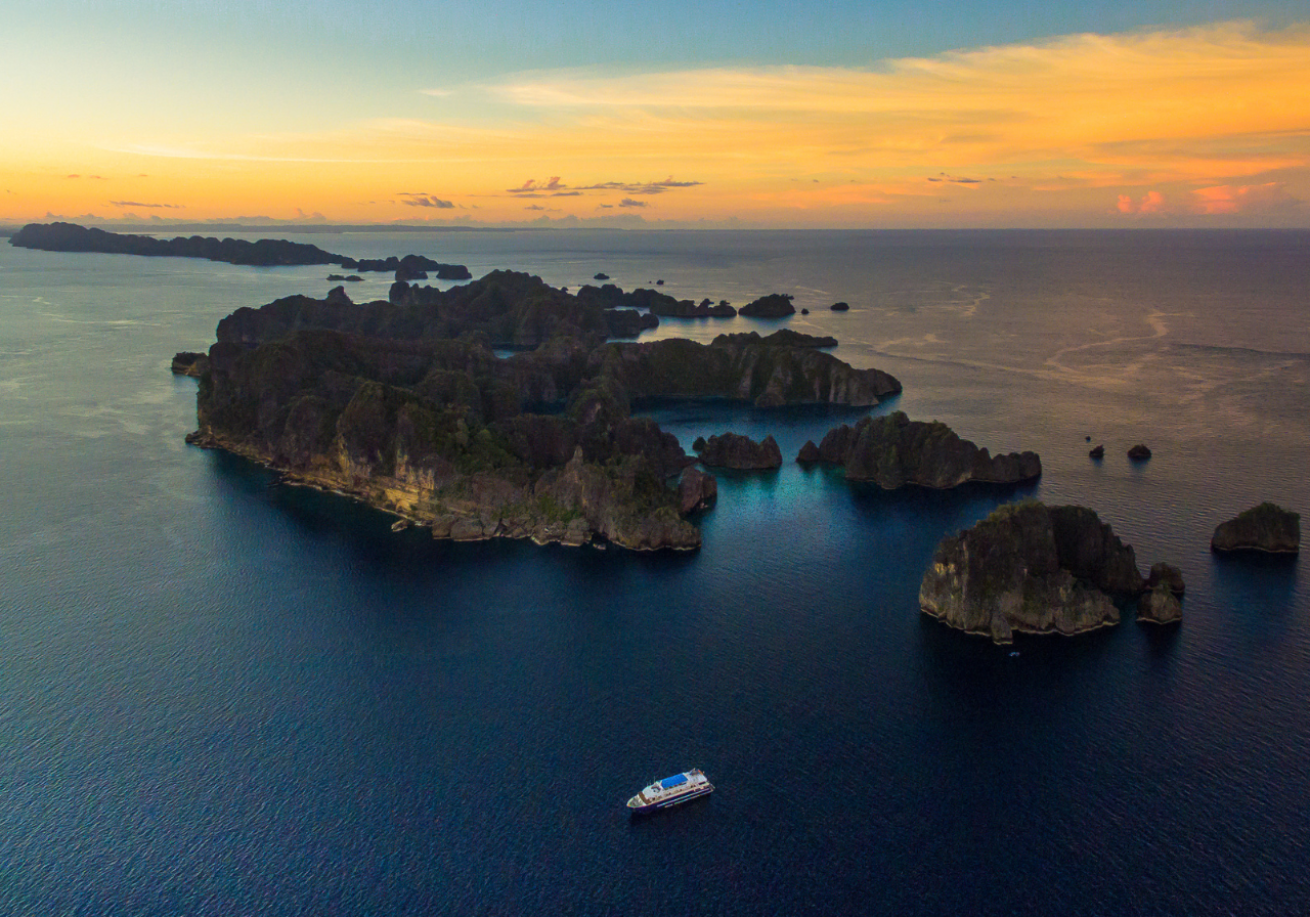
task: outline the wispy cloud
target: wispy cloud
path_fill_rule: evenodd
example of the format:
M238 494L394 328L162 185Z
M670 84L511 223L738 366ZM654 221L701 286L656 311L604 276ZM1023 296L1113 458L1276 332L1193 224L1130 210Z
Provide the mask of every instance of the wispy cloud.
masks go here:
M441 209L454 209L455 205L452 201L442 199L434 195L426 193L398 192L397 196L401 198L401 203L408 206Z
M157 203L130 201L109 201L110 205L119 208L171 209L186 209L183 205L164 203Z
M618 192L632 194L650 195L659 194L672 189L696 187L705 184L700 181L676 181L671 177L661 181L643 182L633 182L611 181L574 186L562 183L560 177L556 176L543 183L538 183L536 179L529 179L517 187L506 189L506 193L525 197L562 196L579 196L588 191Z

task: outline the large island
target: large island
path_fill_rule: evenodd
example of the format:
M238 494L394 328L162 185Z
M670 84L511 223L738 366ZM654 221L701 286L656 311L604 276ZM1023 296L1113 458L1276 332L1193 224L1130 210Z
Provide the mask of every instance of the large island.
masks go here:
M220 322L198 393L199 428L188 441L241 454L281 472L288 479L342 492L428 526L438 538L469 540L504 537L579 544L598 538L632 549L696 548L701 533L684 515L707 502L680 496L670 481L692 462L675 439L648 419L631 416L635 400L666 397L730 399L763 407L803 403L872 406L901 389L898 380L876 369L858 370L822 351L786 338L724 337L709 346L677 339L641 343L610 343L608 309L593 298L572 296L529 275L502 271L453 290L356 305L338 288L324 300L293 296L256 309L240 309ZM497 343L529 349L499 359L490 348Z

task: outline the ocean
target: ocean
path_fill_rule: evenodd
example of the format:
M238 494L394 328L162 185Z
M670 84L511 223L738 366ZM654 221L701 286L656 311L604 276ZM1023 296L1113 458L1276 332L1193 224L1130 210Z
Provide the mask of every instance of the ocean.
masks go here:
M662 278L669 294L742 303L768 292L786 292L811 313L784 320L665 320L649 338L790 327L837 337L842 360L893 372L905 393L874 410L940 420L992 451L1037 450L1045 470L1037 485L886 492L791 462L802 443L864 412L662 402L649 413L684 442L723 431L776 436L786 461L774 474L722 473L700 552L643 554L514 542L436 543L419 530L391 533L392 518L337 496L277 484L266 469L182 442L195 423L195 381L168 373L174 351L206 349L224 314L293 293L326 294L331 267L257 269L191 260L0 249L0 915L797 915L1290 915L1310 906L1310 589L1298 557L1217 557L1207 549L1214 525L1263 500L1310 513L1310 232L619 232L559 231L288 236L357 258L414 252L484 271L512 267L574 289L602 270L627 290ZM1165 630L1134 622L1075 638L1020 636L1011 648L955 632L918 612L917 587L938 541L1010 500L1089 505L1135 548L1142 572L1159 559L1180 566L1187 584L1182 626ZM647 782L695 766L718 787L709 799L633 821L623 804ZM356 300L386 296L387 275L347 287ZM1124 453L1138 441L1155 454L1137 466Z

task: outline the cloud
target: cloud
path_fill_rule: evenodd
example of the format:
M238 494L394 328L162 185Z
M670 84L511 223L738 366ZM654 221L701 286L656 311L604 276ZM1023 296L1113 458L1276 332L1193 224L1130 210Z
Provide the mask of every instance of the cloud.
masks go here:
M454 209L455 205L452 201L444 200L427 193L399 192L398 196L403 198L400 202L408 206L441 209Z
M1237 186L1223 185L1193 190L1193 205L1201 214L1263 213L1287 210L1299 210L1305 206L1304 202L1288 194L1280 183L1270 182L1262 184Z
M1252 185L1237 185L1227 184L1194 189L1182 195L1168 196L1157 190L1150 191L1137 200L1126 194L1118 196L1116 208L1120 213L1131 215L1184 215L1217 216L1241 214L1266 214L1303 211L1305 202L1288 193L1279 181Z
M695 187L705 184L700 181L675 181L671 177L662 181L638 182L607 181L578 186L572 186L562 183L560 177L552 177L546 184L538 184L535 179L529 179L519 187L506 189L508 193L524 197L536 197L543 196L543 192L555 197L572 196L580 196L589 191L620 192L630 194L651 195L663 193L670 189Z
M1130 195L1118 195L1117 210L1124 214L1140 214L1145 215L1161 213L1165 210L1166 202L1164 195L1158 191L1152 190L1143 196L1140 200L1134 201Z
M154 203L130 201L109 201L110 205L119 208L136 208L159 209L185 209L184 205L171 204L165 203Z
M648 206L647 202L640 201L625 197L620 202L618 206L622 208L640 208Z

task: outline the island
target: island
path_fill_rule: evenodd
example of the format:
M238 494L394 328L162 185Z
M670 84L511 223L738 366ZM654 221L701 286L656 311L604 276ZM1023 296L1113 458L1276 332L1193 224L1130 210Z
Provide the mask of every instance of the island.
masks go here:
M1132 546L1124 544L1093 510L1078 506L1049 506L1030 500L1002 506L971 528L942 540L921 583L919 598L921 611L965 632L989 636L997 644L1011 643L1015 632L1074 635L1119 623L1120 612L1113 599L1128 600L1139 595L1144 587ZM1160 586L1172 596L1169 584L1162 579Z
M871 481L886 489L895 489L908 484L940 489L950 488L972 481L1001 484L1013 484L1036 479L1042 474L1040 457L1032 451L991 456L988 450L961 438L944 423L911 421L904 412L897 411L882 417L864 417L853 426L844 424L829 431L817 447L811 440L803 446L797 458L800 463L822 462L845 467L845 477L852 481Z
M413 269L435 271L440 279L470 279L471 275L464 266L442 264L418 255L409 255L404 258L375 259L362 261L323 250L311 244L269 239L254 241L199 236L179 237L166 240L144 235L121 234L65 222L55 222L47 224L29 223L10 238L10 244L16 247L55 252L87 252L159 257L186 257L247 266L273 267L335 264L347 269L362 271L395 271L403 264Z
M712 505L718 492L713 477L694 468L675 437L632 411L645 398L724 398L764 408L792 404L872 405L901 390L897 379L876 369L857 370L821 350L750 336L728 336L709 345L678 339L634 343L609 341L608 308L551 287L532 275L500 271L451 290L423 294L421 301L353 303L340 286L321 300L299 295L236 311L220 321L197 394L198 428L187 440L199 446L226 449L277 470L285 480L341 492L430 529L436 538L464 541L503 537L577 545L599 540L636 550L697 548L701 532L687 517ZM503 342L518 348L505 358L492 353Z
M728 432L721 435L711 435L707 441L700 440L700 462L706 466L721 467L738 470L768 470L781 468L782 458L779 446L771 435L758 443L744 435Z
M739 314L746 317L767 318L778 318L785 317L795 314L796 310L792 304L793 296L789 294L779 294L775 293L761 297L747 304L739 310Z
M1254 551L1270 553L1299 553L1300 535L1300 515L1270 502L1264 502L1241 513L1237 516L1220 524L1215 528L1211 542L1211 550L1217 552Z

